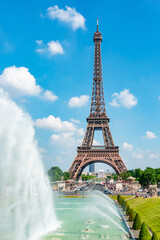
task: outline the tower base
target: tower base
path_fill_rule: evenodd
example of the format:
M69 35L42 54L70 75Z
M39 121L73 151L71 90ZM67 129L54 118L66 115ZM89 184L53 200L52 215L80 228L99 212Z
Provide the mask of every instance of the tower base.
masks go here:
M99 146L95 146L88 149L83 147L78 147L77 151L77 155L71 166L69 170L70 175L70 179L77 180L78 180L84 168L93 163L99 162L100 163L105 163L113 168L117 174L119 174L123 171L126 171L127 169L124 163L119 154L119 147L117 146L111 147Z

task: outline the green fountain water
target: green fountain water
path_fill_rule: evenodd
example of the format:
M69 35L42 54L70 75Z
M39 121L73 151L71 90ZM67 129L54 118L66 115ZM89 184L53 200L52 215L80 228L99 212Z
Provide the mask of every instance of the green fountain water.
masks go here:
M99 195L94 195L92 194L83 198L61 198L57 197L55 203L57 217L61 223L60 228L55 231L50 233L42 238L42 240L68 240L89 239L93 240L104 239L110 239L114 240L127 239L131 239L127 237L128 231L124 222L123 222L119 212L116 206L112 200L107 198L104 194ZM110 209L105 207L109 204Z

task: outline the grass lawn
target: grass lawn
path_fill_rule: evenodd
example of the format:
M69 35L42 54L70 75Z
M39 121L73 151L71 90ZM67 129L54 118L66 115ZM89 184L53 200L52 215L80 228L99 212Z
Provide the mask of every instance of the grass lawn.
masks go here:
M127 201L131 208L133 208L138 214L139 212L142 221L145 221L148 226L152 231L157 233L160 238L160 197L146 198L138 197L140 198L135 198Z

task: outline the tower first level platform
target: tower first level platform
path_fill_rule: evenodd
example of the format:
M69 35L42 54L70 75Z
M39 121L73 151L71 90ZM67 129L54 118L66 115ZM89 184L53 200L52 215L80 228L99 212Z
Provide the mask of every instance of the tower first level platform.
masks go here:
M88 123L84 138L81 147L77 147L77 155L69 170L70 174L70 178L75 180L79 179L80 176L84 168L93 163L99 162L100 163L104 163L110 166L114 169L117 174L121 173L122 171L126 171L127 169L119 154L119 147L114 145L114 144L111 133L109 127L109 118L107 117L99 119L95 118L89 118L87 119ZM94 135L94 131L97 130L95 129L102 130L104 142L104 146L92 146Z

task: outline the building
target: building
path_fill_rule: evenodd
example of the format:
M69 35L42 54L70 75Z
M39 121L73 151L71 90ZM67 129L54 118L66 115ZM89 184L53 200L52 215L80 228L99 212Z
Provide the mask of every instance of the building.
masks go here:
M105 172L103 171L105 170L99 170L98 173L98 178L105 178L106 176Z
M95 163L93 163L89 165L89 172L95 172Z

